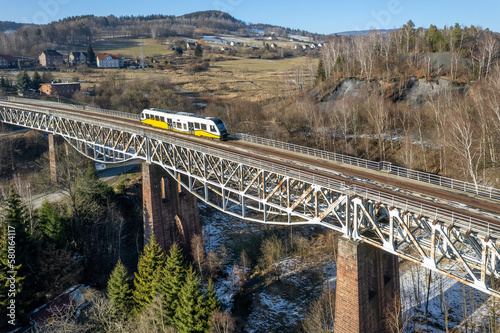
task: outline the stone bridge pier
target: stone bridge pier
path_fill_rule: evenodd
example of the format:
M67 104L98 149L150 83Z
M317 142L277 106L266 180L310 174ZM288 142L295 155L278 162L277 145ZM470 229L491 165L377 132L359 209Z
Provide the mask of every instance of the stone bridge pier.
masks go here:
M399 264L398 257L366 243L354 241L341 236L338 243L335 318L335 333L343 333L396 332L401 325L400 288L399 277Z
M197 199L186 190L161 167L155 164L142 163L143 201L144 242L146 245L153 234L166 253L175 241L183 250L187 254L191 254L191 240L196 234L202 235Z
M53 184L57 183L57 166L56 151L56 147L59 143L58 137L53 134L49 134L48 136L49 152L50 174L50 182Z

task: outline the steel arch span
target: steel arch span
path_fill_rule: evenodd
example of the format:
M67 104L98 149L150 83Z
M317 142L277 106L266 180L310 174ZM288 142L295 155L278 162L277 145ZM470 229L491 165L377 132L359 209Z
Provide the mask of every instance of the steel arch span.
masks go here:
M285 225L320 225L337 231L354 240L368 243L444 275L451 277L484 292L500 297L500 287L496 282L500 277L499 226L435 207L430 203L426 205L399 197L397 193L376 191L360 186L355 186L317 174L314 170L306 171L280 163L272 162L256 157L249 157L236 152L223 151L184 139L143 129L139 124L111 121L102 113L94 117L70 114L52 107L24 105L0 101L0 121L59 135L85 156L102 163L115 163L133 159L139 159L160 165L185 188L201 200L214 207L236 217L261 223ZM114 115L137 119L132 115L115 113Z

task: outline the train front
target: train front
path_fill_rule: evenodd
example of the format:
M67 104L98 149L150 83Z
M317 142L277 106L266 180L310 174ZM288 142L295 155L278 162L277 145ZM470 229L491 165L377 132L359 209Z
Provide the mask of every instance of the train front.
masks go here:
M228 138L229 134L225 125L223 121L217 118L214 118L213 120L217 127L219 131L220 135L220 140L222 141L226 141Z

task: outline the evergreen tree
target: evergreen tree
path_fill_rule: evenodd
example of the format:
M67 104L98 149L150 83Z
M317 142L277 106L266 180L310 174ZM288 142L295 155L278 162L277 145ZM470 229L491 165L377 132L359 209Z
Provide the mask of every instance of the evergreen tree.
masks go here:
M201 45L202 44L197 44L195 48L194 53L196 57L202 57L203 53L203 51Z
M33 74L31 81L32 90L33 88L36 92L39 89L42 82L42 81L41 77L37 71L36 70Z
M22 73L21 71L17 76L16 84L16 88L18 92L18 94L23 95L24 95L28 92L31 87L32 83L31 84L31 79L27 73L25 69Z
M96 170L89 164L84 175L77 180L77 188L75 192L75 205L77 216L84 221L91 223L94 223L99 216L105 213L106 205L114 194L114 189L100 179Z
M135 290L133 291L134 309L137 314L142 311L146 305L150 304L158 288L157 284L158 284L159 271L165 263L165 255L160 246L157 242L154 235L150 239L150 243L146 245L143 252L140 257L138 264L138 271L135 275L134 284Z
M326 72L324 66L323 61L324 60L320 59L318 65L318 67L316 77L316 83L319 83L319 81L324 81L326 78Z
M185 263L184 258L180 249L176 243L171 246L169 255L166 260L165 266L161 269L160 278L158 285L158 291L162 296L165 324L172 323L176 310L179 305L179 299L178 301L179 294L185 279L187 267Z
M205 312L206 320L208 321L213 312L220 310L221 310L221 303L218 299L217 293L215 292L212 280L210 278L205 294Z
M10 270L12 270L10 263L3 260L9 257L4 256L7 252L6 243L12 240L15 244L15 262L16 280L20 283L15 287L19 289L16 295L16 304L17 320L21 322L26 319L26 314L31 302L36 278L35 274L37 259L37 250L35 241L30 237L28 223L23 205L20 197L11 184L9 190L9 194L6 201L7 205L2 226L2 234L1 253L3 262L0 266L9 265ZM15 235L11 240L8 233L9 229L13 231ZM9 284L3 275L0 284ZM5 301L5 295L3 293L1 301Z
M187 270L185 281L180 290L178 296L179 300L179 304L177 307L173 321L177 329L182 333L201 332L208 332L209 327L209 323L206 316L207 312L205 307L204 296L199 278L197 276L192 267Z
M22 292L24 276L23 276L18 272L21 270L22 264L18 264L19 260L15 260L15 262L9 261L9 238L7 225L3 224L0 230L0 319L0 327L6 327L6 321L12 319L7 316L9 310L8 307L11 299L16 299L18 294ZM16 289L13 291L16 296L11 295L12 291L10 289L10 279L12 276L11 270L19 273L14 277Z
M89 65L92 65L96 63L96 55L93 49L91 44L89 44L86 52L88 56L89 60Z
M60 217L57 211L54 206L50 203L48 201L44 200L38 211L38 226L45 240L52 242L56 245L60 246L64 244L64 230L62 222Z
M123 320L127 317L131 309L132 301L132 295L131 282L126 268L119 259L116 265L109 278L107 286L107 296L111 301L113 305L113 312L116 317L121 317Z

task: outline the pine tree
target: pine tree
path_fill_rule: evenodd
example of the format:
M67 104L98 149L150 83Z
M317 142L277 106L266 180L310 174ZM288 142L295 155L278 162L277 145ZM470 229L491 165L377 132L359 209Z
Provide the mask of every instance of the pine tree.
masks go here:
M176 243L171 246L169 255L166 260L165 266L163 268L160 273L160 277L158 285L158 292L162 295L165 324L171 323L175 315L177 307L179 306L179 300L178 302L179 293L185 280L187 267L184 260L184 257L180 249Z
M212 280L210 278L205 294L205 314L207 321L208 321L213 312L220 310L221 310L221 303L218 299L217 293L215 292Z
M87 53L89 60L89 65L92 65L96 63L96 55L90 43L87 48Z
M9 261L8 251L9 239L7 225L3 224L0 230L0 317L1 315L0 324L0 328L4 323L6 317L7 319L7 306L9 305L10 299L15 299L18 297L11 297L10 282L7 278L11 278L12 273L8 272L14 271L19 273L22 266L17 259L15 262ZM24 277L20 274L15 274L15 285L16 287L14 291L15 295L21 293L22 291Z
M27 73L25 69L23 72L21 72L17 75L16 86L19 95L24 95L28 92L31 87L31 79Z
M320 81L324 81L326 78L326 74L324 66L323 61L324 60L320 59L318 65L318 67L316 77L316 83L318 83Z
M134 284L135 290L133 291L134 309L137 314L142 311L146 305L150 304L158 288L157 284L158 284L159 271L165 263L165 255L160 246L157 242L154 235L150 239L150 243L146 245L143 252L140 257L138 264L138 271L135 275Z
M202 57L203 53L203 52L202 48L200 44L197 44L195 48L194 53L196 57Z
M64 241L64 230L62 222L60 217L57 211L52 204L44 200L38 211L38 226L42 234L44 239L52 242L57 245L63 245Z
M39 89L42 82L42 81L41 77L37 71L36 70L33 74L31 81L32 90L33 88L36 92Z
M132 295L131 282L126 268L119 259L116 265L109 278L107 286L107 296L111 301L113 305L113 312L115 316L124 319L127 317L131 309L132 299Z
M180 290L178 295L179 301L173 320L173 322L178 330L183 333L200 332L208 332L209 324L206 315L204 297L200 281L192 267L187 270L185 281Z
M26 311L31 302L36 277L30 268L36 268L37 256L38 253L35 241L31 238L28 232L28 224L24 208L20 197L11 184L9 190L9 194L6 201L7 205L2 226L2 236L1 250L2 260L5 260L8 249L6 242L11 240L8 234L8 230L12 230L15 235L12 240L15 244L15 260L14 269L17 273L15 279L20 282L16 287L18 290L16 294L16 304L17 320L21 322L26 319ZM13 267L9 263L4 261L0 266L4 266L8 264L10 271ZM0 283L5 284L9 283L3 275ZM5 301L5 294L2 294L2 301Z

